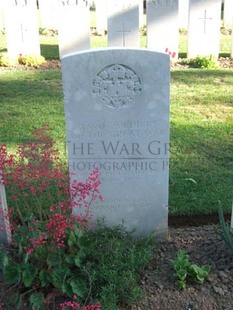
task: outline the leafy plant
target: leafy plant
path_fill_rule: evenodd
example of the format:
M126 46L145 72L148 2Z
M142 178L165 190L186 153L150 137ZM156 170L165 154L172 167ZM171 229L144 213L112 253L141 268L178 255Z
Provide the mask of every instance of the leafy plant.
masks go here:
M82 300L89 291L89 277L83 266L89 243L87 232L91 224L91 214L90 207L93 201L102 199L99 190L100 183L98 174L98 170L94 170L85 182L74 181L69 190L69 179L62 166L57 151L54 147L54 143L48 134L49 126L45 126L33 132L33 140L18 147L17 154L9 154L5 145L0 145L0 171L8 192L8 200L11 205L8 213L0 214L9 219L11 226L13 243L8 247L0 249L0 266L3 272L4 284L9 286L8 290L13 292L15 297L10 299L17 309L44 309L48 302L49 293L54 290L70 298L77 296ZM83 212L76 215L72 212L74 208L81 208Z
M176 273L175 274L177 278L177 282L178 286L182 289L185 289L187 285L187 282L189 279L194 281L200 284L203 284L206 279L207 278L210 271L210 266L208 265L199 266L190 262L188 255L183 250L179 250L177 254L177 258L171 262Z
M98 228L95 232L89 233L91 234L89 247L88 248L86 270L90 277L92 285L92 293L100 302L104 310L105 309L118 309L118 304L130 304L142 298L143 293L139 286L139 277L141 272L148 264L151 260L155 243L155 239L153 235L143 238L133 239L133 232L127 232L121 225L113 228L109 228L104 225L104 223L99 223Z
M0 52L0 66L9 67L9 66L13 66L18 63L17 59L14 58L8 55L8 53L4 52Z
M219 65L218 64L217 58L212 55L208 56L198 56L192 60L193 64L198 68L204 68L209 69L218 68Z
M20 64L22 64L26 66L33 67L37 67L37 66L42 64L46 62L46 61L44 57L39 55L23 55L18 58L19 65Z
M140 272L149 262L152 256L154 244L154 236L134 240L132 233L124 230L122 226L109 228L100 222L97 230L90 230L92 215L90 208L93 201L102 199L99 190L100 184L98 170L94 170L86 182L80 182L74 181L69 189L69 178L60 159L54 143L48 133L50 127L46 125L33 132L33 139L19 146L16 154L10 154L5 145L0 145L0 170L6 186L6 190L10 208L8 214L1 214L10 220L14 242L8 247L0 249L0 268L3 272L4 282L11 297L6 305L10 307L10 302L17 309L47 309L51 304L51 293L54 297L63 295L67 300L61 304L61 310L70 309L100 310L100 305L105 309L118 309L118 304L129 304L137 300L142 296L142 292L138 284ZM73 208L77 208L81 211L78 216L72 212ZM92 304L82 308L81 304ZM76 303L78 298L81 303Z
M230 225L227 225L224 217L223 210L220 204L219 205L218 211L219 215L219 219L221 228L221 230L215 230L221 237L225 244L229 250L230 253L233 254L233 228L230 227Z

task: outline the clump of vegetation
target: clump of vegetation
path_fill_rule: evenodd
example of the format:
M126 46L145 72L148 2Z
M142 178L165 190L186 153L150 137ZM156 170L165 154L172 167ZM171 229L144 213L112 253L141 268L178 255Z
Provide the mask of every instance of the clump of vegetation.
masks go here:
M217 58L212 55L208 55L210 56L198 56L192 60L191 61L195 67L199 68L210 69L218 68L219 66L217 59Z
M134 240L132 233L124 231L123 227L109 228L101 224L96 232L89 229L93 225L91 205L95 201L103 201L99 189L101 184L98 169L94 169L85 182L71 181L52 139L48 133L49 127L46 125L33 132L33 139L19 146L16 154L11 154L5 145L0 145L0 178L4 180L10 210L0 213L0 217L9 220L13 242L8 246L0 248L0 268L2 272L5 289L2 299L6 308L13 306L17 309L38 309L42 310L51 308L51 293L55 298L63 296L65 301L62 305L62 309L80 309L77 299L83 306L82 310L100 310L100 304L103 309L117 309L119 304L129 304L138 300L142 295L139 285L139 274L150 261L153 252L154 236ZM81 211L77 214L73 213L73 209Z
M17 58L12 58L14 57L9 56L9 54L5 52L0 52L0 66L8 67L16 65L18 62Z
M140 32L141 36L146 36L147 34L147 29L146 25L144 25L140 28Z
M22 64L26 66L33 67L37 67L37 66L42 64L46 62L46 61L44 57L39 55L23 55L18 58L19 65L20 64Z
M219 205L218 214L219 212L219 218L220 222L221 230L215 230L221 237L227 247L229 251L229 253L233 255L233 228L232 228L226 223L221 205Z
M199 266L191 262L190 261L188 255L183 250L179 250L177 254L177 258L171 262L175 271L175 275L177 279L177 285L182 289L186 288L187 282L187 280L191 280L197 283L202 284L203 284L206 279L207 278L210 271L210 266L208 265Z

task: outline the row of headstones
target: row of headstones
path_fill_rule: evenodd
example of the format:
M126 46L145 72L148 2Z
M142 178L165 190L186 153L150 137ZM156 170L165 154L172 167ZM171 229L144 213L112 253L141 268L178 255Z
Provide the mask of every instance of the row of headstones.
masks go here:
M53 21L56 15L59 26L59 44L60 56L80 50L86 50L90 48L90 9L88 0L77 0L69 1L61 0L55 10L54 1L45 1L39 0L41 10L49 12L54 12L50 19ZM220 38L221 6L222 0L190 0L189 8L188 51L188 57L194 57L198 55L213 55L218 56L219 52ZM37 9L35 0L12 0L4 9L7 44L8 53L12 56L18 56L18 54L40 54L40 46L39 42ZM178 57L178 0L147 0L147 47L150 49L169 53L173 59ZM139 47L140 43L139 32L139 9L142 1L138 0L120 0L114 1L100 0L96 0L96 10L103 12L107 10L108 22L108 46L127 47ZM233 8L233 1L231 1L231 5ZM51 10L47 5L51 5ZM100 19L104 20L103 15ZM229 11L232 11L229 6Z

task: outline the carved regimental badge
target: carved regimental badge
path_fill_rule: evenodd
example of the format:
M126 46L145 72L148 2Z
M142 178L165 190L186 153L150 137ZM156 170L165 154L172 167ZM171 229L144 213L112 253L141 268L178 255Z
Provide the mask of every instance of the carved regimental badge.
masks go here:
M130 106L134 103L135 96L137 96L142 90L141 86L141 82L137 74L133 70L126 66L118 64L114 64L106 67L98 73L93 81L92 92L99 105L104 106L102 105L112 108L117 109Z

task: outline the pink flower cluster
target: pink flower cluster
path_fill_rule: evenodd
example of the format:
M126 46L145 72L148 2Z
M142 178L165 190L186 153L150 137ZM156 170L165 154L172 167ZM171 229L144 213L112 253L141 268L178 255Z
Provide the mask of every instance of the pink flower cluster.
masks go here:
M90 220L92 216L90 209L91 203L96 200L103 201L99 191L100 182L98 169L95 169L90 175L86 182L79 182L75 180L71 182L71 186L69 186L70 180L68 173L64 171L64 166L59 156L59 152L54 147L54 143L51 137L47 134L50 128L46 125L32 133L33 137L32 141L23 144L18 147L17 154L9 154L5 145L0 145L0 174L7 188L10 188L7 199L13 204L8 215L13 230L19 226L25 224L25 218L34 218L26 223L32 235L23 248L31 255L37 247L47 245L59 248L64 246L67 230L72 229L77 224L81 227L89 225ZM73 212L74 208L80 208L81 212L76 215Z
M63 303L59 306L61 306L61 310L66 310L70 309L72 310L81 309L79 304L74 301L68 301ZM94 305L84 306L83 305L82 310L101 310L101 306L98 304L92 304Z

